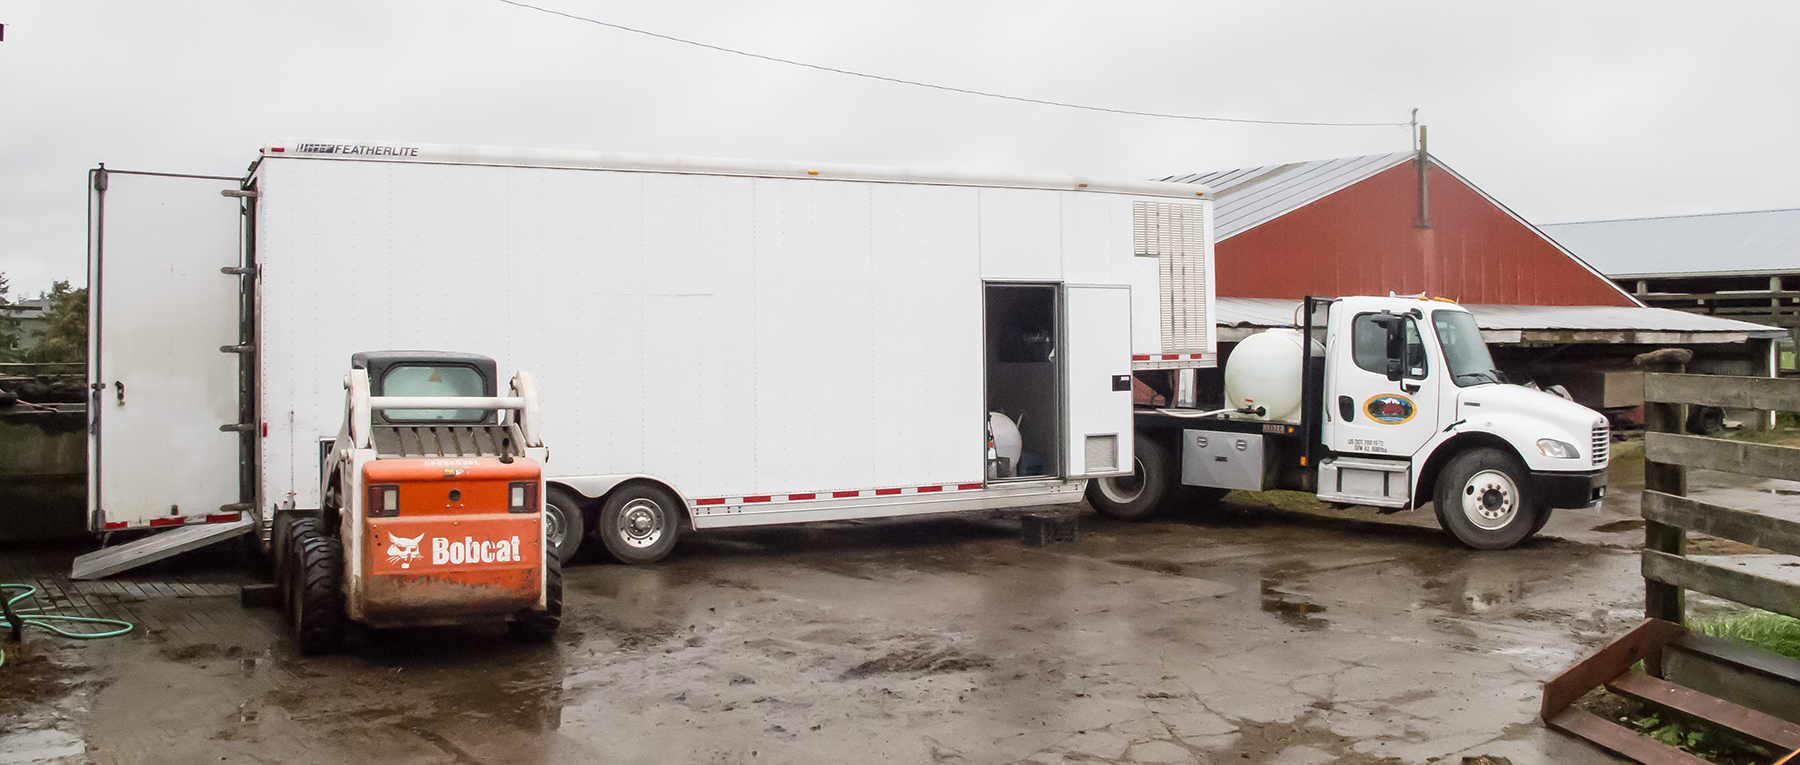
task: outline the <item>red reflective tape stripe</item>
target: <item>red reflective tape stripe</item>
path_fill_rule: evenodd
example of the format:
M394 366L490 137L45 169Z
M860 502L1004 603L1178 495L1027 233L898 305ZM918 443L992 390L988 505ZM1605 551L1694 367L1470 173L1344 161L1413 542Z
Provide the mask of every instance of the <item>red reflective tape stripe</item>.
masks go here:
M214 514L205 516L205 521L209 523L220 522L229 522L239 520L239 513L227 513L225 514Z
M961 484L957 486L958 490L970 490L982 488L983 484L979 483L970 483L966 484Z
M710 498L708 499L700 499L696 501L696 505L706 506L707 505L720 505L726 501L722 498Z
M919 487L916 491L920 493L935 492L941 492L943 487L939 486L927 486L923 487Z
M890 489L879 489L875 492L877 496L896 495L901 493L902 489L896 488Z
M1138 361L1147 361L1152 358L1148 355L1133 355L1131 360Z
M815 499L816 494L812 493L805 493L801 494L791 494L787 496L787 499L791 501L798 500L808 500Z
M830 494L834 498L856 497L861 495L862 491L837 491Z
M126 528L128 524L125 522L108 522L103 524L103 528L107 530L118 529L122 529Z
M1202 358L1202 354L1189 354L1188 358L1197 360Z
M1161 356L1161 360L1178 360L1182 357L1178 354L1164 354Z
M743 501L746 503L754 503L767 502L771 501L771 496L764 495L766 496L753 496L745 497Z
M157 518L149 521L149 526L161 526L184 525L186 518Z

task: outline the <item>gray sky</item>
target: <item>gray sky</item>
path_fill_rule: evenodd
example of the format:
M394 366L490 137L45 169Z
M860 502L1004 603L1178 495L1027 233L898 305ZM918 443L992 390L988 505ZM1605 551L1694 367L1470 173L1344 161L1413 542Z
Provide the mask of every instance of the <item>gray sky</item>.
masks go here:
M239 175L265 142L279 137L553 148L1142 177L1409 149L1406 128L1322 128L1216 124L1076 112L847 78L635 36L485 0L213 1L0 0L0 270L12 277L14 299L62 279L85 283L85 171L101 161L117 169ZM533 0L558 10L774 56L951 86L1134 110L1278 120L1402 122L1418 106L1435 155L1528 219L1539 223L1800 206L1800 4L1788 2L1291 2L906 0L899 2Z

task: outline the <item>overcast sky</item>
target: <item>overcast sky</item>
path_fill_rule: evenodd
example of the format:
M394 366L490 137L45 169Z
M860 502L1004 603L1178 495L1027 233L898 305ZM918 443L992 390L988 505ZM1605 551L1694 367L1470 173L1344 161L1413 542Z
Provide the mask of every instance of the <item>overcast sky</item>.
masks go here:
M1077 112L850 78L650 39L486 0L216 1L0 0L0 270L12 277L14 300L62 279L85 283L85 171L101 161L120 169L236 175L265 143L278 137L556 148L1143 178L1410 148L1406 127L1338 128L1221 124ZM531 0L546 7L685 38L823 65L966 88L1131 110L1294 121L1403 122L1418 107L1435 155L1528 219L1539 223L1800 206L1800 2L1197 2L1189 0L812 2Z

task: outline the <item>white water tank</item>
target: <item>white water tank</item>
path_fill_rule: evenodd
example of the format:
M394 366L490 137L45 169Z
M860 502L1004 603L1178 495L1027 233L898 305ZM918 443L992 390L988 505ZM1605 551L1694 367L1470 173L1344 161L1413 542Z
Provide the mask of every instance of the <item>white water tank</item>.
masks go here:
M1301 331L1279 327L1247 337L1233 349L1227 361L1224 376L1224 390L1229 406L1238 409L1263 409L1262 415L1249 415L1256 419L1285 422L1298 422L1301 418L1303 379L1303 340ZM1323 355L1323 347L1315 341L1310 343L1314 355Z

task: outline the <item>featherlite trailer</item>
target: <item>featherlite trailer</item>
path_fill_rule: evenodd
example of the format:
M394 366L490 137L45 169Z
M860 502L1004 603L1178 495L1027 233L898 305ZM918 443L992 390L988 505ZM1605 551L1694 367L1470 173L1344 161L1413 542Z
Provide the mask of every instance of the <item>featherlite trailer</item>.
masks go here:
M341 423L343 360L366 348L457 349L537 372L543 415L548 537L564 557L587 537L628 563L659 560L687 530L1080 502L1089 479L1133 470L1133 371L1213 367L1210 198L1195 185L553 151L277 141L265 147L244 178L177 176L98 169L91 172L91 530L220 524L267 535L276 511L320 508L321 467ZM420 452L456 458L459 445L419 441Z

